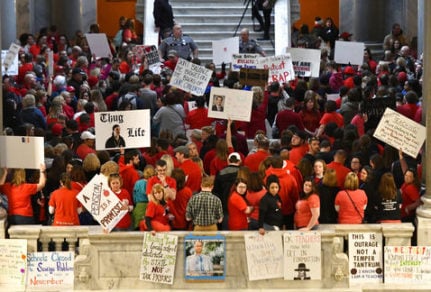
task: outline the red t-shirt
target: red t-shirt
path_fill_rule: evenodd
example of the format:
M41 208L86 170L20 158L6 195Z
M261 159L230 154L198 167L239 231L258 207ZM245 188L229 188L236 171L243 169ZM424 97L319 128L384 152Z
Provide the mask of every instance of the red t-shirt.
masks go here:
M405 208L409 205L415 202L420 196L419 190L412 184L406 184L404 183L401 187L402 198L401 213L401 218L406 218L404 217L410 216L406 213ZM410 215L414 212L415 211L409 211Z
M247 204L245 200L241 195L234 191L231 195L228 200L228 212L229 216L228 221L228 226L229 230L247 230L248 228L247 216L245 213L246 207L247 209Z
M178 167L183 170L186 176L186 186L190 188L192 192L196 192L200 191L202 179L202 171L199 165L191 160L187 159L183 161L183 163Z
M70 190L63 187L51 193L49 202L49 206L55 208L54 220L52 225L57 226L63 226L80 225L78 213L77 209L80 205L76 197L79 192L75 189Z
M31 203L31 196L37 193L37 184L31 184L25 183L18 186L13 185L10 183L6 183L0 187L0 192L1 192L7 195L9 207L8 211L8 215L19 215L23 216L32 217L33 215L33 209Z
M185 122L190 125L190 129L200 129L205 126L210 126L213 121L213 119L208 117L208 109L206 108L196 108L188 113L187 117Z
M296 228L299 228L306 227L312 217L311 209L314 208L320 208L320 199L317 194L312 194L306 199L298 200L296 204L296 210L294 218L294 220Z
M259 216L259 205L260 201L262 198L266 193L266 189L264 188L262 188L262 190L256 192L248 191L247 190L246 198L250 206L254 207L253 211L249 214L249 217L253 219L258 220Z
M327 168L330 168L335 170L337 178L337 185L340 189L344 189L344 185L345 179L348 173L352 171L351 170L340 163L338 162L333 161L327 165Z
M344 126L344 120L343 116L339 113L335 112L331 112L331 113L324 113L320 121L320 125L325 125L329 123L330 122L334 122L336 123L338 127L343 128Z
M130 212L128 212L117 224L115 227L125 229L130 227L132 222ZM122 188L119 193L115 193L117 196L121 201L126 200L127 200L129 205L133 205L133 201L130 194L126 189Z
M335 200L335 206L339 206L338 217L338 223L343 224L361 224L364 216L364 208L367 204L368 200L366 195L364 191L360 189L355 190L347 190L350 196L354 203L353 205L347 194L344 190L337 193ZM356 211L355 206L356 206L358 211Z
M266 158L270 155L268 151L262 150L258 150L257 152L247 155L244 161L244 166L246 166L253 172L257 172L260 164Z
M148 179L147 184L146 193L148 194L146 195L151 194L153 186L158 183L158 184L162 184L160 180L157 176L157 175ZM167 176L166 177L166 182L170 189L171 188L172 188L176 190L176 180L171 177Z
M83 160L84 160L87 155L91 153L97 154L96 150L83 143L82 143L77 147L76 152L77 156Z
M177 192L175 200L168 200L168 204L170 212L175 216L174 220L171 223L173 229L180 230L186 230L187 226L187 222L185 218L186 208L188 202L192 196L192 192L189 187L185 187Z
M157 204L151 201L150 201L147 207L146 211L145 216L151 218L151 221L156 221L161 223L165 225L169 225L169 221L166 215L165 208L161 204Z
M303 144L298 146L292 147L292 148L289 152L289 159L294 165L298 165L301 160L308 151L309 149L309 147L307 143L305 143Z

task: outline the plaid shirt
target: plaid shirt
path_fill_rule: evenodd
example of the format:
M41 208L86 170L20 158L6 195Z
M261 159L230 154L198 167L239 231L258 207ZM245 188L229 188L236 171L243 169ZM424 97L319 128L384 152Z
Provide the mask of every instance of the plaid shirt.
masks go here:
M219 198L214 195L210 192L205 192L203 191L193 196L190 200L187 205L186 212L186 218L191 218L194 225L205 226L216 224L223 216L223 211L221 202Z

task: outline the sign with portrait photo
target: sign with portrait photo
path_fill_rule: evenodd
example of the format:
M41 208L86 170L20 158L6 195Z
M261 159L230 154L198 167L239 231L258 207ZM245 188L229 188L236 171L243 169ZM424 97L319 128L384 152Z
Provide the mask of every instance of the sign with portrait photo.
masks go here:
M0 291L25 291L26 280L27 264L27 240L21 239L0 239Z
M321 236L319 232L313 231L304 232L298 231L290 231L283 234L284 252L284 280L321 280Z
M208 69L203 66L198 65L181 58L179 58L176 66L170 81L170 85L174 86L198 96L202 96L205 92L209 81L214 71Z
M251 114L253 98L253 92L251 91L232 89L217 87L211 87L211 91L210 95L208 117L220 119L229 119L239 121L244 121L249 122L251 118Z
M221 235L211 236L197 236L189 235L184 238L185 264L184 270L186 280L201 280L224 281L226 274L226 250L225 237Z
M96 150L113 149L126 148L134 148L149 147L151 143L151 117L150 110L147 109L143 110L132 110L122 111L100 112L95 112L95 123L96 139L95 144Z
M295 80L295 72L293 67L292 58L290 53L283 55L267 57L262 57L258 59L259 64L257 68L269 70L268 77L268 83L277 82L281 84L286 83L291 80Z
M44 137L24 136L0 136L0 167L14 168L18 168L39 169L41 165L45 163L44 158Z

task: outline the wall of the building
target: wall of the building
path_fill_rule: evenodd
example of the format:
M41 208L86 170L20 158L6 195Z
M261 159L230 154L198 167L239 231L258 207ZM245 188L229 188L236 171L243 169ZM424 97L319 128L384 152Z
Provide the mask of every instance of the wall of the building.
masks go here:
M300 8L300 19L294 23L295 27L299 29L302 24L307 24L311 30L314 25L314 20L316 16L320 16L323 20L328 17L331 17L336 25L339 26L339 12L340 0L324 0L326 1L318 0L299 0Z

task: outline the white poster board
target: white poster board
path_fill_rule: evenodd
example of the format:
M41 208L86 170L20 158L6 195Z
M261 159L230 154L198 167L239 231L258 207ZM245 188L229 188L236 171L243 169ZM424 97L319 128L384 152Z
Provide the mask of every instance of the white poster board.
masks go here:
M253 97L253 92L251 91L232 89L216 87L211 87L210 100L209 98L208 117L220 119L228 119L240 121L244 121L249 122L251 118L251 114ZM221 108L218 109L217 104L221 99Z
M92 54L93 56L94 54L96 58L112 58L112 54L109 45L106 34L104 33L87 33L85 35Z
M153 235L149 232L145 232L144 235L140 271L140 280L151 282L173 285L174 275L175 270L178 236L164 233L157 233Z
M198 96L202 96L205 92L213 71L208 69L203 66L197 65L190 62L184 59L179 58L176 66L170 81L170 85L177 87L187 92L189 92Z
M363 42L355 42L339 41L335 41L335 49L334 58L335 62L339 64L362 65L364 61L363 61L365 45Z
M143 110L116 111L106 112L95 112L95 130L97 134L95 144L96 150L110 149L114 149L119 147L110 147L114 143L110 143L114 131L113 128L119 126L120 131L120 135L125 141L125 148L134 148L149 147L151 144L151 121L150 123L151 115L150 110L147 109Z
M397 149L402 149L402 151L413 157L417 157L418 154L426 138L426 128L422 125L387 107L375 131L373 136Z
M17 55L13 58L12 63L7 67L7 71L4 64L8 51L9 50L2 50L1 53L1 59L2 63L1 64L2 76L6 74L10 76L14 76L18 75L18 55Z
M264 235L261 235L257 232L253 233L248 233L244 235L249 281L268 279L281 278L283 277L283 257L282 238L280 234L281 233L269 232Z
M306 232L296 231L290 231L283 234L284 250L284 280L321 280L321 253L322 255L321 246L321 236L319 232L313 231Z
M77 196L77 198L92 215L96 221L98 221L105 231L110 232L121 219L127 214L128 210L124 210L123 204L117 196L109 188L107 179L104 175L96 174Z
M233 54L232 57L232 71L240 71L241 68L246 68L257 69L258 67L258 58L261 56L258 54Z
M382 283L383 279L383 266L382 243L382 233L349 233L348 245L349 257L349 266L350 276L349 280L350 286L355 286L366 283Z
M27 240L17 239L0 239L0 291L25 291L26 278L27 266Z
M239 37L231 37L233 38L228 38L220 40L216 40L212 42L213 58L213 60L214 64L219 65L223 63L231 63L232 61L232 55L234 54L238 54L239 52Z
M427 284L431 283L431 247L427 246L385 246L384 253L384 259L385 267L384 274L385 276L384 281L385 283L400 284Z
M48 53L47 63L48 69L48 77L53 76L54 72L54 52L51 50L49 50Z
M292 60L293 67L295 72L295 76L302 77L319 77L320 65L321 51L316 49L294 48L287 48L285 53L290 53Z
M5 57L3 61L2 59L2 64L3 64L5 68L7 68L11 67L18 55L19 51L21 47L18 44L12 43L11 44L8 51L7 52Z
M259 64L258 67L260 69L269 69L268 80L269 84L276 81L282 84L295 79L295 74L292 62L291 54L286 54L284 55L275 56L267 57L262 57L258 59Z
M27 291L50 291L73 290L74 284L74 252L36 252L28 254L27 263L28 270L27 279Z
M16 168L39 169L44 162L44 137L14 136L0 136L0 167Z

